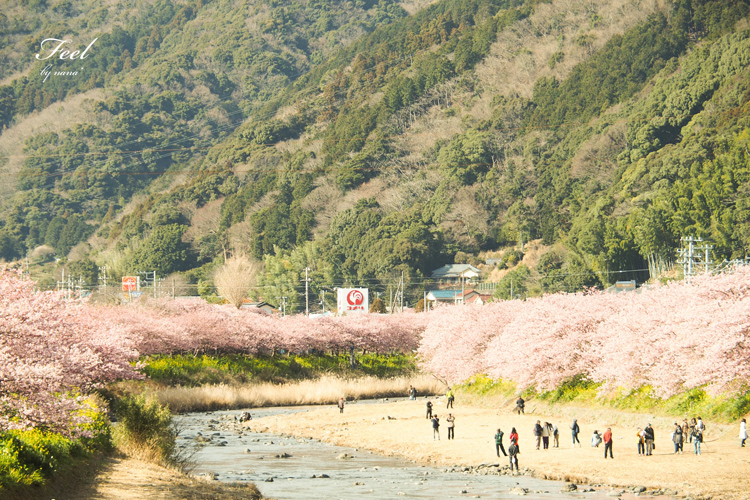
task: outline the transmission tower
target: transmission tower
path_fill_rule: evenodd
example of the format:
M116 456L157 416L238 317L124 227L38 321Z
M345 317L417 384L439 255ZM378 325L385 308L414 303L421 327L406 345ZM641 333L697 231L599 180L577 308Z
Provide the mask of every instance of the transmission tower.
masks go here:
M708 273L710 270L710 266L713 262L710 257L710 252L714 247L699 237L688 236L681 238L682 247L678 251L678 264L682 264L683 268L683 274L687 283L691 282L691 278L701 272Z

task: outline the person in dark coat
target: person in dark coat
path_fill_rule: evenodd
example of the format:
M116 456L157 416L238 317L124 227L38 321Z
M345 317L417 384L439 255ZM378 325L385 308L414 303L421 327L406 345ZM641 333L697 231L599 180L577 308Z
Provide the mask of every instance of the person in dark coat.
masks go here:
M519 415L525 413L524 409L525 407L525 402L522 397L519 396L519 397L516 402L516 406L515 410Z
M512 442L508 450L509 457L510 461L511 471L513 471L514 465L517 473L519 468L517 455L519 454L519 449L518 445Z
M681 426L676 422L674 424L675 427L672 434L672 439L674 446L674 454L682 454L683 450L683 435Z
M644 434L646 449L646 455L651 456L653 451L655 447L654 445L655 437L654 429L652 427L650 423L649 423L644 430Z
M539 450L541 442L543 429L542 428L540 421L537 421L537 422L534 427L533 431L534 437L535 435L536 446L536 450Z
M577 419L574 419L572 426L571 426L573 442L573 446L574 448L577 442L580 448L581 444L578 438L578 434L580 433L580 428L577 422Z
M426 407L426 417L427 419L431 419L432 417L432 402L428 401L427 400Z

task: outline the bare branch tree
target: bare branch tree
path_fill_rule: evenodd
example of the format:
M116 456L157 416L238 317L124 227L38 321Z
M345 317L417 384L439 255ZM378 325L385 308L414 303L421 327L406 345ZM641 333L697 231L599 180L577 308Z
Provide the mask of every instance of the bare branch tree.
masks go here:
M242 255L228 258L225 263L216 273L214 279L214 285L221 296L227 301L239 309L242 304L244 299L249 295L252 288L256 285L258 277L262 268L262 264L258 262L250 260L247 256Z

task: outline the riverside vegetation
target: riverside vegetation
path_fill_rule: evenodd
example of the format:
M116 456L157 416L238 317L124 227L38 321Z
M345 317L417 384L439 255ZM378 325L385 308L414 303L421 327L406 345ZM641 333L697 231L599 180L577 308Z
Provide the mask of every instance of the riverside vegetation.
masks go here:
M383 295L403 275L406 304L414 304L432 284L425 276L440 265L453 261L478 263L487 252L502 253L494 304L483 313L435 311L433 315L278 320L218 306L151 303L114 308L120 294L96 293L108 306L62 304L54 294L34 292L32 283L2 274L1 360L2 483L37 483L57 468L109 446L106 431L95 426L104 407L90 396L116 380L143 378L142 360L188 384L234 384L244 379L278 381L279 373L239 359L266 355L276 364L280 351L383 353L420 351L422 368L454 384L481 373L516 384L516 390L556 391L582 375L590 385L574 385L579 400L620 390L633 405L685 394L683 405L715 404L717 414L729 418L747 410L747 286L729 279L701 294L677 287L664 289L659 308L628 298L640 310L635 323L629 308L598 295L509 301L510 295L584 291L622 279L646 280L646 261L669 263L683 235L711 239L714 261L744 257L750 249L750 118L749 1L438 0L417 11L414 3L389 1L165 0L56 2L9 0L0 14L0 167L7 181L0 185L0 260L26 261L41 290L51 288L63 275L79 277L83 289L96 287L102 265L115 280L143 269L170 278L161 289L222 302L213 276L234 255L264 262L245 294L271 301L289 297L288 312L302 309L301 270L310 268L310 291L316 297L336 286L366 283ZM42 76L46 62L32 58L51 33L71 33L81 49L98 37L77 77ZM498 361L510 332L493 328L509 319L525 332L516 350L529 353L536 369L522 372ZM642 340L651 334L649 319L657 323L658 364L639 354ZM547 365L540 346L565 345ZM529 239L541 244L541 255L527 259ZM727 307L726 316L708 314L717 302ZM144 417L161 411L143 401ZM465 344L454 341L461 332L472 332ZM166 362L161 356L193 356ZM335 305L329 292L322 306ZM606 365L608 351L618 362Z
M143 392L145 372L154 375L147 390L175 410L234 408L242 406L333 403L340 397L376 397L404 395L411 383L423 394L442 393L447 384L457 384L483 373L493 378L465 383L465 392L487 395L496 386L507 393L541 393L540 400L621 406L679 414L701 410L725 422L748 412L748 354L744 339L750 326L748 266L714 277L695 278L692 283L673 283L637 294L615 295L591 291L586 294L560 294L524 301L503 301L479 307L442 307L429 312L332 318L273 317L224 305L146 302L128 307L70 301L53 292L36 292L33 283L7 270L0 275L1 331L0 369L5 382L0 390L2 406L3 440L7 453L0 473L5 483L38 483L55 469L54 461L86 456L110 443L101 395L121 421L112 434L120 450L168 464L174 459L174 433L168 412L152 399L129 395ZM659 358L643 355L642 338L650 334L649 350ZM592 403L594 387L602 399ZM289 354L316 350L316 355ZM64 450L58 456L43 449ZM22 444L27 431L31 445ZM433 375L418 375L414 367ZM634 321L631 311L638 310L638 321ZM712 314L718 306L723 315Z

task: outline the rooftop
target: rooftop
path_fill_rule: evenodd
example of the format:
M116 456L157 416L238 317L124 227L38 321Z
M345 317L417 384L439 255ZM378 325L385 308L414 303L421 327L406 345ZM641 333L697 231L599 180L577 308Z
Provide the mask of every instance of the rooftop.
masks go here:
M469 264L447 264L433 271L431 275L432 278L456 278L464 276L477 275L481 274L481 270Z

